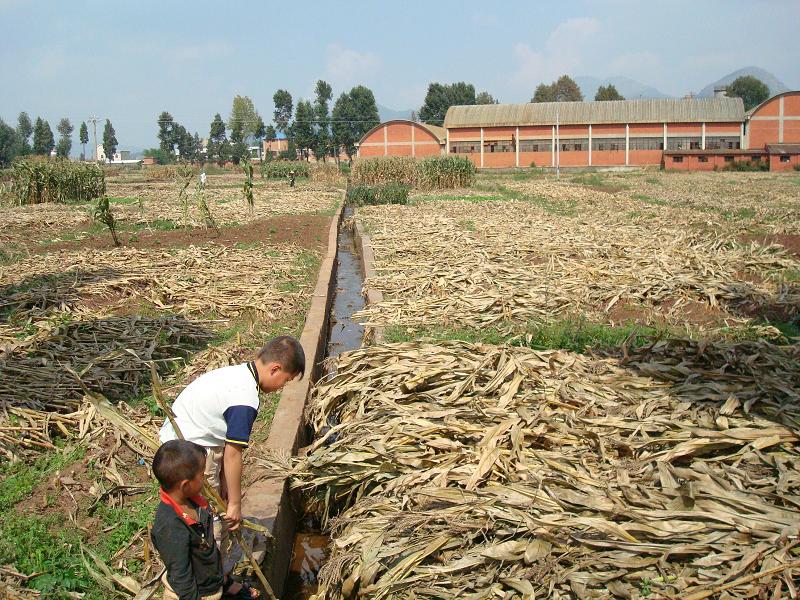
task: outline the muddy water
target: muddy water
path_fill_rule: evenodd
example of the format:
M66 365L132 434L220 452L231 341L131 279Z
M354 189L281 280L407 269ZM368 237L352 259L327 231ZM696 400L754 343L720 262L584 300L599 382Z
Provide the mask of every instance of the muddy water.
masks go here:
M336 358L340 353L360 347L364 333L364 327L352 321L353 313L362 309L365 303L362 293L363 280L361 259L356 247L352 229L343 225L340 230L338 238L338 266L336 282L336 291L330 317L330 326L327 350L327 358ZM345 220L352 216L352 208L347 207L344 213Z
M355 244L352 229L343 225L340 230L337 242L338 247L336 285L336 291L331 310L327 349L327 358L334 358L343 352L361 347L364 332L364 327L352 321L352 314L363 308L365 303L362 295L363 275L361 260ZM298 524L286 588L283 596L283 600L305 600L317 591L317 577L319 570L327 559L327 549L329 538L312 525L309 518ZM344 212L345 220L352 216L352 209L348 207ZM333 366L326 375L330 377L333 373Z

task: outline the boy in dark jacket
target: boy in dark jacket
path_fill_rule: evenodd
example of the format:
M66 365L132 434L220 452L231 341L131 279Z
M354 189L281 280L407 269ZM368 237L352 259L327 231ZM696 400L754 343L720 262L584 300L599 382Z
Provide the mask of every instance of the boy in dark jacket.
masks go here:
M153 462L153 472L160 484L160 503L157 509L152 530L152 540L166 567L164 600L218 600L222 597L223 575L220 553L215 542L213 530L213 517L206 501L200 494L204 479L206 452L202 446L183 440L173 440L162 445L155 454Z

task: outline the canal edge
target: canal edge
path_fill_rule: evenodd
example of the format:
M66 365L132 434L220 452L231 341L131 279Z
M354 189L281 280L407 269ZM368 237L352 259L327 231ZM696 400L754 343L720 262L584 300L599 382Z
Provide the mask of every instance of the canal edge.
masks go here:
M314 384L322 372L326 349L331 305L335 293L338 249L338 237L343 218L346 196L343 192L339 206L330 225L326 255L321 263L317 280L300 339L306 358L307 372L302 380L288 384L282 391L264 448L272 452L282 452L294 456L299 448L307 443L303 416L307 399ZM294 542L297 518L293 509L286 478L266 476L250 485L243 495L243 513L250 519L266 527L273 536L264 565L266 575L278 599L283 594Z
M378 303L383 301L383 294L380 290L373 288L367 286L366 282L375 277L376 273L374 266L375 259L369 235L366 233L358 209L354 214L354 237L356 248L360 254L364 280L365 281L364 294L367 305ZM365 337L364 341L365 345L379 344L383 341L384 335L384 328L380 326L367 326L365 330Z

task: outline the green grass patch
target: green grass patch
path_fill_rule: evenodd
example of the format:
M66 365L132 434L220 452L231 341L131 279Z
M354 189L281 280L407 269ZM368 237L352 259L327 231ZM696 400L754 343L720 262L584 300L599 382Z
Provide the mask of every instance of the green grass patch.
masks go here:
M627 341L630 348L643 345L665 332L653 327L630 325L613 327L606 324L590 322L584 319L577 318L563 320L547 324L529 324L523 327L511 325L478 329L470 328L426 328L418 329L395 326L387 327L384 335L387 342L405 342L419 340L441 341L448 340L458 340L473 343L502 344L507 343L541 350L550 349L563 349L579 352L585 352L587 348L618 347Z
M126 205L137 204L139 203L139 199L136 197L115 197L109 196L109 203L112 204Z
M666 201L660 199L654 198L644 194L634 194L632 198L651 205L664 206L668 204Z
M646 183L654 185L662 185L662 181L657 178L653 177L649 177L645 179Z
M560 216L572 217L577 216L578 212L577 207L577 201L573 200L562 201L554 200L538 195L531 195L515 190L510 189L500 184L486 184L474 186L478 189L489 192L499 192L504 200L512 200L534 204L552 214Z
M459 221L459 226L463 229L474 232L476 231L476 228L474 220L463 220Z

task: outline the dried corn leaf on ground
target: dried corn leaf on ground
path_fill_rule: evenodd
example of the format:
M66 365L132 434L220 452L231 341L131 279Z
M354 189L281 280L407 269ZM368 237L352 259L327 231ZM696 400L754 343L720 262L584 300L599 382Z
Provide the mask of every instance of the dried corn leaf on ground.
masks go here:
M295 467L295 487L303 488L327 522L333 537L331 561L323 567L318 598L639 598L649 594L686 598L713 585L797 562L800 515L800 396L800 348L759 342L733 344L661 341L623 357L593 357L565 352L460 343L379 345L341 355L336 376L317 385L310 414L311 423L325 433ZM784 570L735 585L722 598L785 597L795 593L800 571Z
M492 199L480 202L462 200L436 201L435 194L410 207L383 206L359 210L372 240L377 276L366 281L364 286L382 291L385 299L364 309L357 317L371 325L485 327L505 323L547 322L578 314L600 322L619 322L629 317L641 322L665 322L677 327L689 322L693 328L718 329L745 325L765 319L783 321L796 317L800 303L800 287L790 276L800 271L800 260L781 247L737 242L736 237L693 229L669 218L655 222L626 222L624 214L584 203L576 217L553 213L536 201ZM583 191L595 198L609 195L594 191Z

